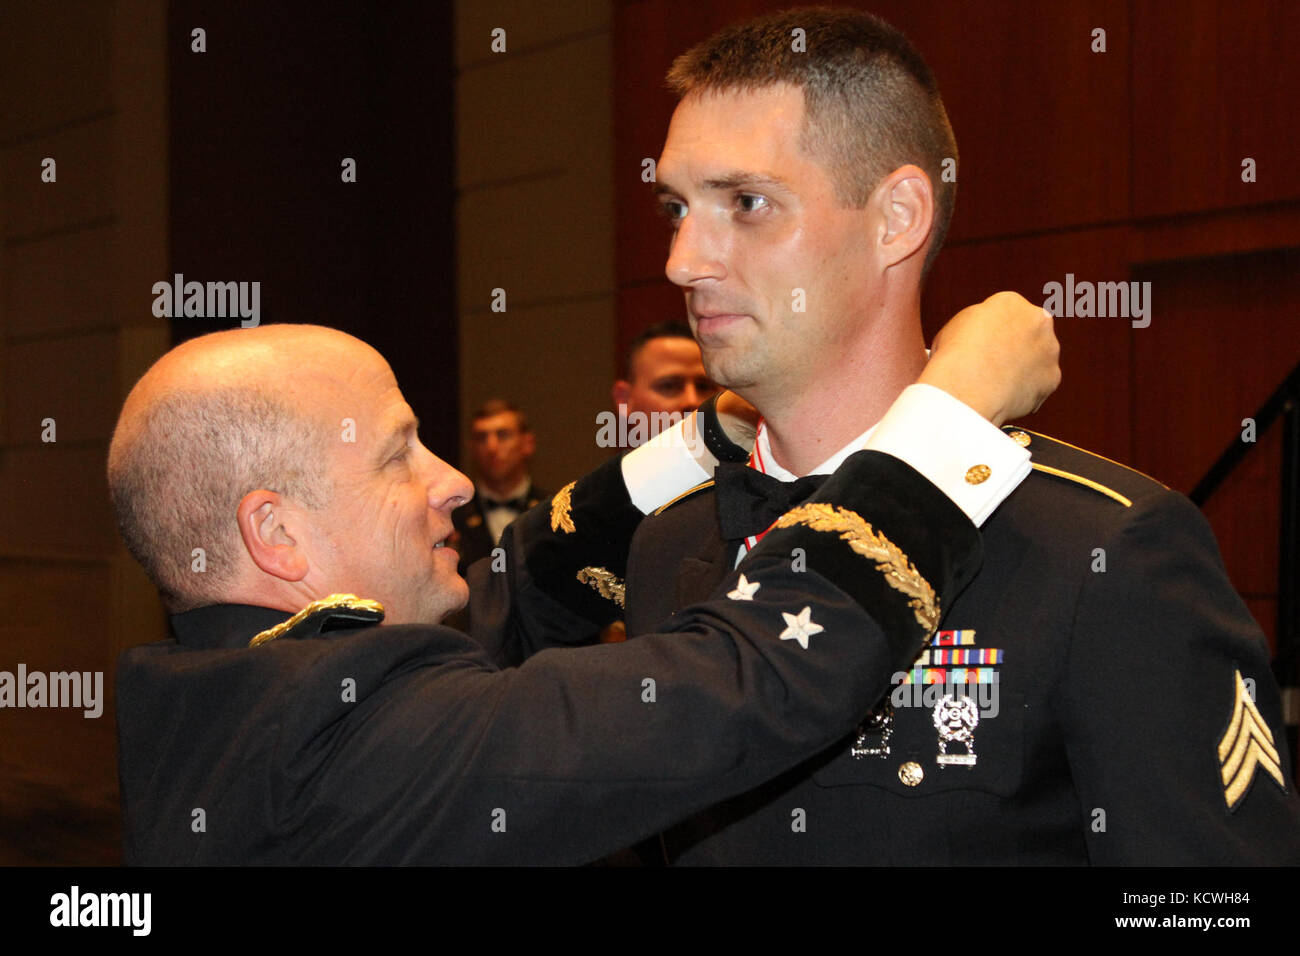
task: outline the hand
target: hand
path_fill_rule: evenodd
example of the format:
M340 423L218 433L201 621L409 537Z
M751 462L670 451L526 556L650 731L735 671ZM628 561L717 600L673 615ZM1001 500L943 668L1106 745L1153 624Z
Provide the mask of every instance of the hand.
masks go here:
M718 392L716 406L719 422L730 440L741 447L752 448L756 435L760 415L755 407L735 393L729 390Z
M933 341L930 360L917 381L942 388L997 425L1033 413L1060 384L1059 345L1054 333L1052 316L1014 292L998 292L977 305L962 310L941 329Z

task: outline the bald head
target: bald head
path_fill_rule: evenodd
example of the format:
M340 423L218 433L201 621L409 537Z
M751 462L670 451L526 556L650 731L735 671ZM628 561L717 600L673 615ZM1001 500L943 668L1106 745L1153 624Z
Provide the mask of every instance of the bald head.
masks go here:
M119 527L128 547L156 584L168 609L174 612L231 599L239 580L252 570L241 543L236 514L242 496L256 488L270 489L310 510L326 505L333 493L326 463L329 440L339 434L338 403L358 375L392 375L378 351L340 331L314 326L274 325L215 333L188 341L162 356L131 390L123 407L109 451L108 480Z

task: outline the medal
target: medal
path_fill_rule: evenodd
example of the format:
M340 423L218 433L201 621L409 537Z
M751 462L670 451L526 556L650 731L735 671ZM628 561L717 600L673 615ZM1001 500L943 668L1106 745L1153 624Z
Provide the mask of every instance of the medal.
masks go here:
M857 729L856 736L850 750L851 755L856 759L868 756L886 757L890 755L889 741L893 733L894 713L891 703L886 699L866 716Z
M973 746L973 733L979 722L979 711L974 699L965 695L955 696L947 693L936 702L933 715L933 723L938 734L938 752L936 759L941 768L951 765L974 767L977 759ZM967 752L963 754L948 754L949 743L962 744Z

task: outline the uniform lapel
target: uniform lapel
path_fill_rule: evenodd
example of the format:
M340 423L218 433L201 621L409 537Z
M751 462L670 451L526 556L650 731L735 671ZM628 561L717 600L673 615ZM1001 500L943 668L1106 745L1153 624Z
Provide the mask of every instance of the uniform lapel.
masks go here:
M740 542L726 542L714 526L701 543L695 554L683 558L678 570L675 608L681 608L708 598L716 587L733 567Z

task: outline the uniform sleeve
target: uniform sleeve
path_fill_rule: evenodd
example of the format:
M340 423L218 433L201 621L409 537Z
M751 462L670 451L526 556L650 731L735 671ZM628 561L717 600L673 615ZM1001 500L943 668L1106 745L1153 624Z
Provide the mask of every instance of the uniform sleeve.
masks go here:
M1089 570L1080 591L1060 698L1070 766L1082 804L1080 811L1092 863L1108 865L1230 865L1300 863L1300 814L1281 720L1280 693L1270 670L1267 641L1228 580L1209 526L1188 499L1170 492L1140 506L1102 548L1105 571Z
M466 575L470 592L470 632L501 666L514 665L544 647L579 646L594 642L601 629L620 615L627 558L633 534L644 514L631 502L618 459L612 459L516 519L503 533L498 553L471 566Z
M905 461L942 490L979 527L1031 472L1030 453L970 407L938 387L917 383L904 390L875 429L864 447L887 452Z
M812 504L827 504L836 527L797 522L771 533L706 601L678 612L662 631L624 644L543 650L517 668L502 670L454 645L460 635L441 629L449 648L442 665L413 668L361 703L344 731L331 728L328 759L308 763L324 768L311 784L345 797L347 812L326 827L323 842L361 848L369 858L416 863L582 863L618 849L720 800L745 791L814 754L845 733L888 686L889 675L912 659L929 632L917 615L915 590L932 587L935 602L951 596L975 574L980 556L978 533L961 512L908 466L884 454L863 452L825 484ZM888 584L894 570L908 575L908 589ZM806 565L790 561L792 545L806 549ZM335 674L322 673L320 694L337 685ZM870 538L868 555L854 547ZM295 753L313 749L289 742Z

